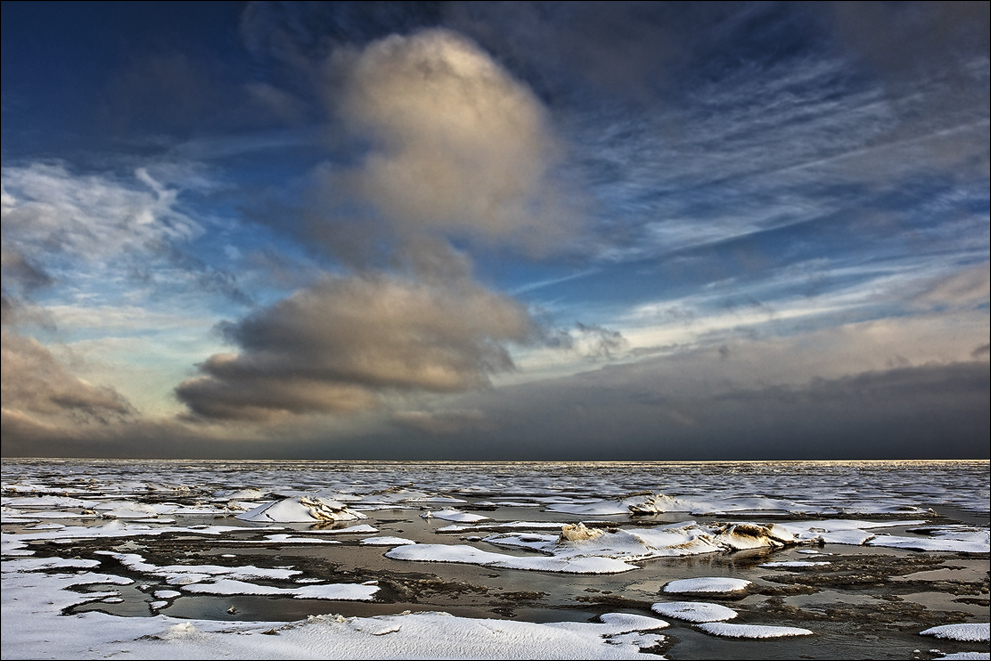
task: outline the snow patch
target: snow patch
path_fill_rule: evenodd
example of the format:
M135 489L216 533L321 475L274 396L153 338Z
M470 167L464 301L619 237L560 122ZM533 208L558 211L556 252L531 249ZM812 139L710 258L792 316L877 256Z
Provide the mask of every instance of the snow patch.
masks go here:
M698 623L698 628L712 635L723 637L753 639L763 639L796 636L812 635L814 632L803 628L761 625L732 624L721 622Z
M267 503L236 517L241 520L259 522L304 523L311 523L317 521L335 521L354 520L368 518L364 514L350 510L346 504L316 496L297 496Z
M360 544L365 545L390 546L394 546L416 544L416 542L405 538L389 536L382 536L378 537L374 537L366 538L360 541Z
M921 632L921 635L934 636L938 638L968 642L989 642L991 639L991 623L964 623L962 624L952 624L933 627Z
M739 614L735 610L721 605L702 602L662 602L651 605L651 610L661 615L694 623L699 623L723 621L735 618Z
M662 590L666 593L682 594L701 593L720 593L727 594L744 592L752 584L748 580L723 577L697 577L672 581L666 584Z

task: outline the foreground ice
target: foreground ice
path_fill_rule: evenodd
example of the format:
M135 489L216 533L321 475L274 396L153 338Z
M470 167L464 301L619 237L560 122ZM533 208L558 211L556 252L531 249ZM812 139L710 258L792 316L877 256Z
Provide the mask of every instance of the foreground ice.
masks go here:
M726 594L746 591L751 582L747 580L722 577L697 577L672 581L666 584L662 590L666 593L682 594L703 593L722 593Z
M385 553L385 557L397 560L470 564L496 568L529 570L581 574L610 574L626 572L638 568L620 560L604 557L520 557L480 550L468 545L415 544L399 546Z
M387 546L394 546L415 544L415 541L404 538L393 536L380 536L378 537L371 537L360 540L360 544L364 545Z
M315 496L297 496L267 503L237 516L241 520L258 522L311 523L318 521L340 521L362 519L368 518L364 514L350 510L347 505L337 501Z
M759 639L798 636L811 635L815 633L805 628L759 625L733 624L722 622L710 622L697 625L699 629L716 636L734 638Z
M105 598L109 593L78 594L69 590L72 586L104 581L101 575L35 573L16 561L3 564L2 634L4 658L56 658L204 659L212 658L277 659L322 658L384 659L405 658L500 658L621 659L642 658L641 649L659 645L665 637L652 631L668 626L663 620L631 614L604 614L599 623L563 622L546 624L458 617L444 613L430 612L360 618L320 615L290 623L179 620L165 616L126 618L95 612L61 616L62 609L82 602Z
M961 624L953 624L933 627L921 632L921 635L927 635L934 636L938 638L969 642L987 642L991 641L991 623L965 623Z
M745 523L699 525L694 520L651 528L613 529L605 531L595 528L588 528L581 523L561 526L559 535L532 533L504 533L488 536L483 540L496 545L528 549L550 555L558 559L572 559L597 558L621 560L625 563L663 557L672 557L757 548L779 548L797 542L792 533L777 526Z
M453 509L447 509L436 511L428 511L421 514L421 518L436 518L453 522L468 523L474 523L489 520L489 517L463 512Z
M651 610L660 615L695 623L723 621L735 618L738 614L735 610L721 605L703 602L661 602L652 604Z
M705 497L672 496L661 493L643 492L616 500L604 500L566 503L553 503L547 506L548 511L580 515L607 516L630 514L634 516L667 513L686 513L697 516L707 515L748 514L759 512L767 514L834 514L838 513L889 514L923 513L922 509L911 505L888 503L881 501L861 501L850 507L838 508L831 504L827 505L758 496Z
M198 583L185 585L182 591L198 594L223 595L247 595L288 596L298 599L312 599L354 601L371 600L379 589L377 585L355 584L320 584L289 588L280 588L223 578L209 583Z
M962 553L991 553L991 537L988 530L978 531L959 531L949 530L941 531L937 529L933 537L929 538L911 537L888 535L878 535L866 543L871 546L880 546L925 551L946 551Z

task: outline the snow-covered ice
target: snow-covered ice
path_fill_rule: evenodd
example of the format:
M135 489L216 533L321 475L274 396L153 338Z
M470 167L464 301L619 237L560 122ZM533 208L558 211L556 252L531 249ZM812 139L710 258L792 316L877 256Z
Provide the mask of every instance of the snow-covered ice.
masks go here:
M744 592L751 584L749 580L724 577L698 577L687 579L675 580L666 584L662 590L666 593L678 594L709 593L722 593L727 594Z
M703 602L661 602L652 604L651 610L660 615L695 623L723 621L737 617L737 611L722 605Z
M778 626L759 605L778 580L832 579L831 561L845 571L862 557L884 570L888 558L915 557L946 566L905 580L939 583L943 577L970 581L988 548L988 462L661 464L642 462L496 464L325 462L150 462L4 460L2 490L3 658L28 656L156 658L382 656L629 658L664 641L663 621L647 616L652 612L718 636L766 637L795 629ZM393 615L348 618L324 615L293 622L242 622L254 608L288 620L323 607L349 615L388 612L395 600ZM492 612L523 619L565 604L582 612L573 621L544 624L486 619ZM657 598L692 599L671 591L685 578L699 600L738 595L733 608L702 602L651 602ZM583 620L615 598L643 603L642 613L606 614L597 623ZM877 589L844 587L823 589L859 599L878 598ZM981 605L972 599L952 605L984 622ZM460 618L435 612L399 614L410 602L433 612L457 608ZM817 621L817 633L836 635L843 622ZM760 586L727 594L728 589L747 577ZM710 579L723 583L715 592L694 592ZM859 545L856 553L837 554L833 544ZM754 647L755 643L728 639L711 644ZM738 620L762 625L720 624L739 612ZM402 565L411 562L455 563L449 566ZM158 612L189 615L181 621ZM818 595L798 598L813 605Z
M342 600L346 601L371 600L379 589L377 585L353 584L310 584L299 587L281 588L226 578L221 578L211 582L183 585L183 591L189 593L219 595L251 595L286 596L301 599Z
M460 617L438 612L404 613L395 615L345 618L338 615L319 615L291 623L179 620L165 616L125 618L92 611L64 617L60 610L80 601L106 598L109 594L80 595L67 589L88 579L83 575L54 575L13 570L5 564L1 623L5 658L98 658L175 659L243 658L247 659L342 658L368 659L391 658L551 658L624 659L641 658L641 648L661 644L664 636L652 632L667 626L666 622L645 616L605 613L598 622L559 622L546 624Z
M380 536L378 537L371 537L360 540L360 543L364 545L383 546L394 546L414 544L417 542L405 538L390 536Z
M486 516L468 513L453 509L444 509L446 510L430 511L425 512L420 515L423 518L436 518L453 522L470 523L474 523L490 519Z
M398 560L429 562L470 564L498 568L581 574L607 574L620 573L633 570L637 567L616 559L604 557L521 557L485 551L466 545L415 544L396 547L385 553L385 557Z
M350 510L348 506L340 502L316 496L307 496L303 495L270 502L237 516L240 520L259 522L277 522L290 523L295 522L310 523L318 521L342 521L368 518L364 514Z
M804 628L762 625L734 624L721 622L698 623L698 628L712 635L731 638L760 639L813 635L813 631Z
M922 631L920 635L926 635L951 640L973 642L987 642L991 641L991 623L962 623L960 624L952 624L933 627Z

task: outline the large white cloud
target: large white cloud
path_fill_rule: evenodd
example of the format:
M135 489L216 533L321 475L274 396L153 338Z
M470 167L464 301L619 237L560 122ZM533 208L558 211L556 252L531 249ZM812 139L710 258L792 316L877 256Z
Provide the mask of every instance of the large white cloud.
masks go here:
M543 104L526 86L514 79L476 45L451 31L431 30L408 36L394 35L368 45L362 52L340 51L330 61L329 101L349 136L367 141L368 150L354 166L326 165L315 174L318 192L310 207L313 220L335 250L346 257L395 241L400 251L421 249L425 238L457 238L490 245L509 245L538 255L561 248L576 227L576 217L553 177L559 154Z

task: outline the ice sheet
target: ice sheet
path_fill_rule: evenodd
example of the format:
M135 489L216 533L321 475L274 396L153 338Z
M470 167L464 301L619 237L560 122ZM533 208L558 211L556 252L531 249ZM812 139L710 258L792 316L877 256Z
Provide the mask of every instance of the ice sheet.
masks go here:
M368 518L364 514L350 510L348 506L340 502L313 495L305 495L286 498L262 505L246 513L237 515L238 519L256 522L311 523L319 521L342 521Z
M364 545L389 546L393 546L414 544L417 542L405 538L389 536L381 536L379 537L372 537L363 539L359 542Z
M182 590L189 593L219 595L247 595L288 596L300 599L344 600L351 601L370 600L379 589L378 585L352 584L322 584L304 585L300 587L281 588L226 578L222 578L212 582L191 584L183 586Z
M453 522L472 523L489 520L486 516L468 513L453 509L444 509L446 510L430 511L425 512L420 515L423 518L436 518Z
M652 604L651 610L660 615L695 623L723 621L735 618L738 614L735 610L721 605L703 602L661 602Z
M724 577L698 577L694 578L675 580L666 584L662 590L666 593L680 594L705 593L731 593L745 591L751 583L747 580Z
M721 622L698 623L698 628L712 635L723 637L753 639L763 639L796 636L812 635L814 632L805 628L760 625L732 624Z
M485 551L466 545L416 544L396 547L385 553L386 558L409 561L459 563L486 566L498 568L584 574L610 574L631 571L637 567L616 559L601 557L576 557L572 558L540 557L519 557Z
M621 614L603 615L600 623L564 622L547 624L459 617L437 612L413 613L362 618L321 615L290 623L179 620L165 616L126 618L93 611L64 617L60 610L80 601L82 596L67 590L83 577L5 571L4 597L1 620L5 658L81 658L196 659L231 658L260 659L337 658L369 659L390 658L630 659L641 658L640 649L658 644L664 637L650 632L667 625L663 621L643 616ZM21 597L15 601L7 598L9 588Z
M976 642L987 642L991 641L991 624L987 623L962 623L960 624L952 624L933 627L922 631L920 635L936 636L934 637L959 641Z

